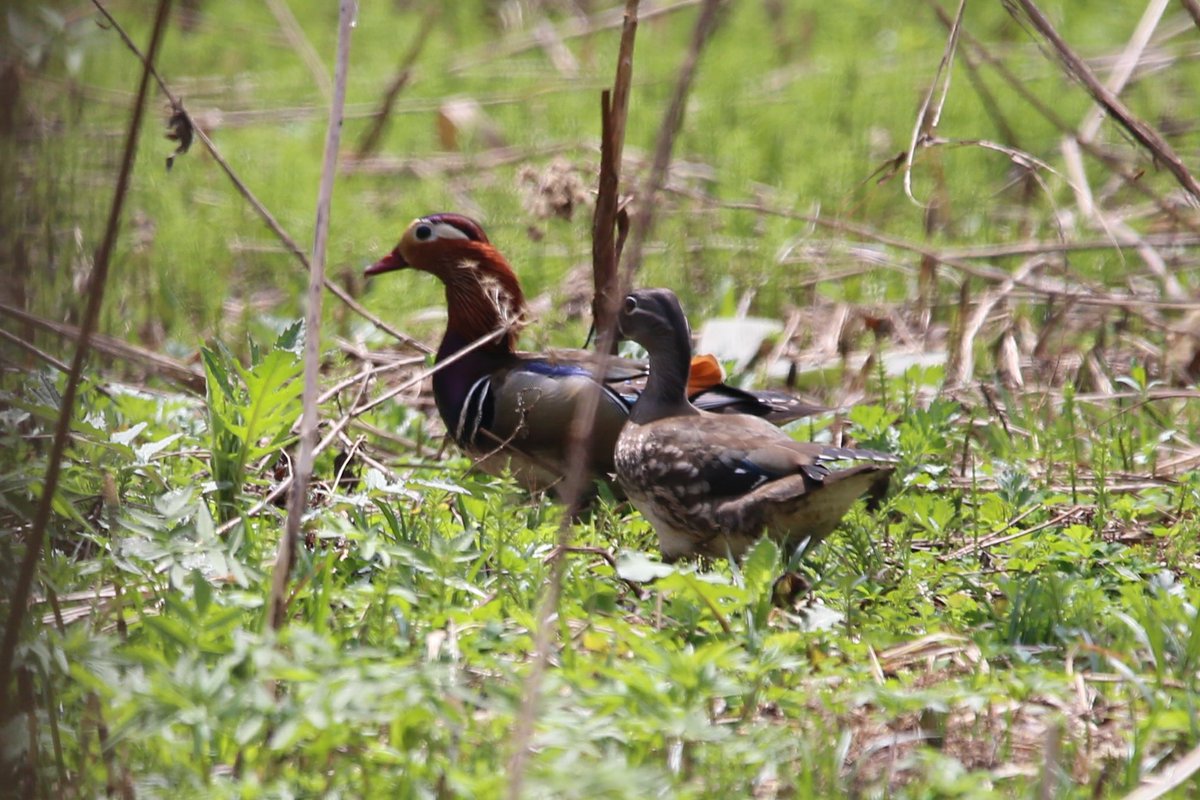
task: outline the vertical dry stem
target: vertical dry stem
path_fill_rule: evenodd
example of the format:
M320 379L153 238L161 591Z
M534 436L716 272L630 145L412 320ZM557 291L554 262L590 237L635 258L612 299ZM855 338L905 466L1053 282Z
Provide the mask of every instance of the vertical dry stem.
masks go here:
M627 0L613 90L601 94L601 150L598 192L593 221L593 275L594 279L593 324L598 332L612 326L618 299L617 269L619 254L615 237L619 204L620 174L632 76L632 61L638 18L638 0Z
M170 8L170 0L159 0L149 46L125 141L124 150L104 235L96 254L87 292L87 302L71 367L62 398L45 476L32 525L26 537L26 547L10 603L9 614L0 651L0 722L8 718L8 692L17 642L31 591L37 563L41 554L53 500L56 493L64 453L83 367L89 352L89 340L97 325L113 251L136 154L136 149L149 90L152 67L159 50Z
M375 151L386 127L396 100L401 92L411 79L413 68L429 38L434 23L440 15L439 7L434 5L426 14L406 54L401 60L399 68L385 92L378 111L374 114L370 126L361 137L356 152L356 157L360 159L365 158Z
M657 139L651 170L638 197L639 210L634 219L630 235L629 246L624 256L624 271L621 294L631 286L632 276L640 265L645 242L653 226L655 197L665 184L672 156L674 143L682 124L687 100L702 51L715 29L720 0L704 0L693 33L688 51L680 68L675 88Z
M622 275L616 275L617 254L613 231L617 218L618 171L623 143L632 65L632 43L637 1L628 0L625 32L623 36L616 85L612 102L602 99L602 163L607 149L609 169L601 173L602 195L598 200L594 228L594 260L597 295L594 306L598 337L593 373L596 382L582 397L569 433L569 460L563 495L570 505L559 530L558 545L551 560L551 576L538 613L534 654L514 732L514 750L508 766L508 797L513 800L520 798L543 680L551 649L555 618L562 587L573 520L582 508L588 479L587 466L607 355L614 351L616 336L616 299L610 287L630 285L632 273L640 258L627 258ZM719 0L705 0L656 148L654 164L643 200L641 235L643 240L649 228L651 201L665 180L675 138L682 123L684 109L701 51L714 30ZM610 306L601 297L601 286L609 288ZM611 261L602 261L611 253Z
M312 473L318 418L321 308L325 281L324 270L330 211L343 119L351 32L357 9L356 0L342 0L339 4L339 26L333 97L331 105L318 198L313 250L310 266L305 333L303 407L300 428L300 447L293 480L285 532L279 544L268 608L268 616L274 629L281 628L286 618L286 589L299 538L300 521L306 506L306 491Z

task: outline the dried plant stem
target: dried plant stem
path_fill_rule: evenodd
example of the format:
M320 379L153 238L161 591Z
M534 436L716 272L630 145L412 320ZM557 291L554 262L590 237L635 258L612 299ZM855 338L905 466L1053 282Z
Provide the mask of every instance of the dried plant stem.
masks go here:
M644 245L653 227L655 198L665 184L672 156L674 143L682 124L687 100L701 54L716 27L720 0L704 0L694 27L688 51L680 68L672 97L659 132L650 173L638 194L639 210L632 223L628 249L624 255L624 276L623 291L630 286L633 273L640 267Z
M1112 154L1090 142L1079 142L1082 150L1105 165L1121 178L1128 187L1152 201L1161 213L1175 224L1183 228L1200 233L1200 225L1189 215L1184 214L1159 194L1141 178L1141 172L1124 163ZM1026 83L966 30L961 30L961 37L979 59L990 67L1026 102L1061 132L1071 134L1074 127L1030 90ZM950 16L933 0L928 1L944 26L949 27L952 23Z
M0 337L19 349L40 360L62 373L67 374L71 371L69 366L54 356L41 350L29 342L5 329L0 328Z
M1200 307L1200 303L1193 301L1161 301L1146 297L1094 292L1068 283L1049 283L1027 278L1017 279L1005 270L968 262L952 251L943 251L877 231L867 226L850 221L805 214L768 206L755 202L720 201L705 195L688 194L704 200L716 207L733 210L741 210L786 218L837 231L934 260L963 274L994 283L1004 283L1011 280L1019 287L1036 294L1076 303L1121 308L1147 320L1147 309L1194 310Z
M151 64L149 70L174 109L185 116L196 137L203 145L237 190L284 246L301 264L306 270L310 270L308 257L296 242L240 178L206 134L157 72ZM323 286L357 314L394 337L405 345L426 354L432 354L433 349L397 330L369 311L350 296L344 288L325 277ZM145 65L148 60L111 14L99 0L91 0L96 7L129 48Z
M89 339L91 349L108 357L132 362L148 372L180 384L193 392L204 393L204 375L198 369L159 353L123 341L117 338L94 332ZM16 319L62 337L77 341L79 337L79 329L69 324L43 318L16 307L0 303L0 314Z
M940 252L944 257L956 259L991 259L1015 256L1025 256L1069 252L1111 250L1114 244L1111 239L1094 239L1065 242L1060 240L1052 241L1039 241L1033 240L1022 242L980 245L976 246L944 249ZM1200 236L1192 234L1158 233L1143 234L1142 240L1151 246L1191 248L1200 246Z
M639 0L627 0L613 89L601 93L601 134L598 191L593 220L593 276L594 280L593 323L597 331L610 327L617 308L618 294L617 267L620 255L617 248L616 233L619 203L620 174L632 76L633 53L638 19Z
M1190 16L1197 27L1200 28L1200 0L1180 0L1182 4Z
M0 651L0 721L8 719L9 687L17 642L31 591L37 563L41 555L53 500L56 495L62 460L69 434L75 401L89 349L90 337L96 328L106 285L111 256L116 240L123 208L136 155L137 144L149 91L152 66L158 54L170 8L170 0L159 0L149 46L127 132L123 154L104 235L97 250L87 292L87 301L76 347L62 399L45 475L33 522L25 538L25 551L11 599L8 618Z
M1082 147L1094 140L1106 115L1104 108L1097 103L1087 114L1074 135L1065 135L1061 146L1065 161L1072 177L1071 183L1076 195L1078 205L1084 216L1088 218L1099 228L1123 240L1133 242L1144 263L1160 282L1167 297L1173 300L1185 300L1189 297L1180 283L1170 271L1161 255L1151 246L1141 240L1137 232L1124 222L1105 213L1104 208L1095 202L1081 154ZM1108 78L1106 88L1116 96L1124 89L1166 10L1168 0L1150 0L1139 24Z
M1129 108L1099 80L1087 65L1067 44L1033 0L1006 0L1006 5L1018 4L1034 27L1054 49L1068 73L1081 82L1093 97L1104 109L1160 162L1171 172L1181 186L1196 199L1200 201L1200 186L1171 146L1154 128L1133 114Z
M1163 767L1153 774L1145 778L1137 788L1125 796L1125 800L1156 800L1194 777L1200 770L1200 745L1190 751L1182 758Z
M317 211L307 299L304 358L304 383L300 429L300 447L292 482L286 527L279 544L268 608L268 616L274 629L281 629L286 619L286 590L299 538L300 521L306 507L306 495L314 458L319 405L320 331L325 262L330 210L343 122L351 33L357 10L357 0L340 0L338 39L333 91L317 205Z
M1119 95L1128 83L1165 11L1169 0L1150 0L1144 13L1128 44L1120 56L1104 86L1115 95ZM1088 113L1078 129L1077 139L1091 142L1098 132L1106 115L1103 106L1096 104Z
M529 755L543 678L549 660L555 616L566 568L566 556L570 552L571 522L582 508L588 477L586 466L592 443L592 434L601 396L600 382L604 379L604 354L612 351L616 337L615 314L607 314L604 326L598 325L597 356L593 366L594 386L582 396L570 429L568 451L570 455L562 496L568 500L568 511L559 530L557 546L549 561L551 572L545 594L538 611L534 653L514 731L513 753L508 766L508 798L515 800L520 796ZM715 27L719 0L704 1L658 142L650 178L643 193L640 236L643 242L650 228L652 199L665 181L674 141L682 122L684 108L701 51ZM623 143L625 113L616 112L620 99L615 97L610 108L602 109L608 116L605 133L611 153L619 154ZM619 286L630 285L633 270L640 262L640 241L636 255L625 258ZM612 231L611 223L600 234ZM597 229L602 221L597 213ZM615 221L615 202L611 219Z
M613 7L586 18L575 17L559 27L554 33L557 39L564 42L571 39L586 37L608 30L623 26L623 14ZM466 70L541 47L544 35L535 31L509 43L488 47L486 55L461 61L450 68L450 74L458 74ZM682 0L671 4L649 8L640 14L640 20L647 21L675 13L699 4L700 0Z
M386 91L377 111L375 111L370 125L360 138L356 153L356 159L364 159L376 150L397 98L411 79L413 68L429 38L434 23L440 16L440 6L432 5L423 18L421 25L401 62L397 71Z
M285 0L266 0L266 4L278 23L288 41L307 66L322 97L327 104L330 100L332 88L329 75L321 59Z
M966 0L960 0L959 7L949 28L949 33L943 54L917 116L910 143L905 155L903 183L906 196L913 202L922 207L926 206L913 196L911 180L913 164L917 149L935 134L940 120L941 113L949 93L950 85L950 67L957 49ZM940 93L935 106L934 99L940 87Z
M971 381L974 374L974 349L975 341L987 318L998 304L1004 301L1014 290L1018 281L1023 280L1044 263L1040 258L1032 258L1014 272L1011 277L995 289L984 294L969 315L963 318L961 331L947 365L945 383L947 387L960 386ZM964 307L962 313L967 314Z

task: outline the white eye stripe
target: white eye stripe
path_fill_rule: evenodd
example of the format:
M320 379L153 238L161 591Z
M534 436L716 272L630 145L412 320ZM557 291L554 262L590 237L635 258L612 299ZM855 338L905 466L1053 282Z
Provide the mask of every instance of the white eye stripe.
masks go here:
M468 235L458 228L448 223L440 222L442 223L424 223L432 229L433 235L426 239L451 239L466 240L470 238Z

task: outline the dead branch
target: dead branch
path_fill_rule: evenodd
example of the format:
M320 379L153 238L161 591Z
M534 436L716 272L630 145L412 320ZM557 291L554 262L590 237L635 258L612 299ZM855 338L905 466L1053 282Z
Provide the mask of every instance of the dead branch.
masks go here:
M174 113L182 114L196 137L203 145L237 190L284 246L301 264L306 270L310 270L308 257L295 241L241 179L225 159L205 132L154 68L150 65L151 74L172 106ZM426 354L432 354L432 348L400 332L369 311L350 296L344 288L326 277L323 286L357 314L377 327L391 335L403 344ZM125 44L145 65L147 61L145 56L120 25L99 0L91 0L109 25L119 34Z
M88 356L91 336L96 327L106 286L112 252L114 248L135 159L137 146L150 85L152 66L157 57L169 14L170 0L159 0L149 46L127 132L121 164L103 237L96 253L86 295L87 302L71 367L63 393L53 440L47 459L47 467L33 522L25 538L25 550L9 606L9 614L0 651L0 720L8 720L9 688L16 648L30 595L37 564L41 555L52 505L57 493L59 477L84 364Z
M556 31L557 38L562 41L591 36L604 31L624 26L624 13L620 7L613 7L583 19L574 18ZM464 60L451 67L450 74L459 74L469 69L542 47L544 35L536 30L531 34L520 37L506 44L489 47L486 54ZM683 10L699 4L702 0L682 0L668 5L644 9L639 16L642 21L647 21Z
M950 69L957 47L966 0L960 0L959 7L949 28L949 33L943 54L917 116L910 144L905 153L903 182L906 196L918 206L926 206L916 199L912 192L911 177L916 150L927 140L934 136L950 89ZM935 106L933 97L938 93L939 85L942 90Z
M632 75L633 54L638 18L638 0L627 0L613 90L601 93L601 132L598 192L593 220L593 324L597 330L609 328L617 310L618 294L617 267L620 255L617 249L616 232L619 202L620 176Z
M775 208L754 202L737 202L721 201L706 195L691 193L687 195L703 200L717 207L734 210L743 210L787 218L854 235L863 239L932 259L963 274L995 283L1003 283L1013 277L1007 271L972 263L939 250L880 232L858 223ZM1146 297L1097 292L1065 282L1057 283L1043 282L1025 278L1014 281L1017 286L1040 295L1083 304L1120 308L1148 320L1148 310L1194 310L1200 307L1200 301L1161 301ZM1161 321L1151 320L1155 325L1161 327Z
M343 122L351 34L357 12L357 0L340 0L338 38L334 83L317 204L317 211L306 308L304 359L304 381L299 452L292 478L292 487L285 530L279 544L268 604L268 618L273 629L279 630L286 620L286 591L298 541L301 518L307 505L306 496L314 459L319 409L320 334L325 262L330 210Z
M418 30L406 53L401 59L399 66L380 103L378 110L373 113L371 123L360 139L356 152L356 159L361 160L374 152L377 148L399 94L408 84L411 79L414 66L428 40L434 24L440 15L440 7L434 3L426 13Z
M1200 186L1171 146L1153 127L1139 118L1115 95L1104 86L1087 65L1062 38L1047 18L1032 0L1004 0L1011 13L1014 12L1013 3L1019 4L1029 21L1054 49L1068 74L1081 82L1097 102L1137 141L1151 153L1155 160L1165 165L1179 183L1195 200L1200 201Z
M964 321L958 338L956 351L952 352L945 379L945 385L949 387L959 386L971 381L974 371L974 348L975 340L985 321L995 307L1006 299L1012 293L1018 282L1030 274L1045 263L1040 259L1035 257L1015 271L1010 278L1002 283L996 288L984 294L969 316Z
M1200 2L1197 0L1179 0L1191 17L1196 26L1200 29Z
M1158 209L1175 224L1199 234L1200 226L1190 215L1183 214L1142 179L1139 171L1131 167L1109 152L1091 142L1080 142L1081 149L1118 175L1125 185L1154 202ZM1013 73L1010 69L967 30L960 33L962 39L972 50L975 56L994 70L1019 96L1062 133L1073 136L1074 128L1053 109L1032 92L1021 78ZM937 3L929 1L943 25L949 27L952 23L951 18Z
M652 229L654 220L654 200L665 184L671 160L675 140L682 125L687 100L701 54L715 29L720 0L704 0L695 25L689 47L679 71L674 91L657 139L650 173L638 193L639 210L632 224L628 249L624 256L624 279L622 293L632 286L632 275L640 267L645 243Z
M278 23L291 48L300 56L309 70L322 97L327 104L330 100L332 89L329 75L321 59L285 0L266 0L266 4Z
M1138 788L1126 795L1125 800L1156 800L1176 788L1182 785L1200 771L1200 747L1195 747L1182 758L1165 766L1143 779Z
M190 391L204 393L205 375L198 369L164 355L100 333L93 333L90 338L90 348L110 358L128 361L137 365L146 371L182 385ZM80 329L72 325L43 318L7 304L0 303L0 313L72 341L79 341Z

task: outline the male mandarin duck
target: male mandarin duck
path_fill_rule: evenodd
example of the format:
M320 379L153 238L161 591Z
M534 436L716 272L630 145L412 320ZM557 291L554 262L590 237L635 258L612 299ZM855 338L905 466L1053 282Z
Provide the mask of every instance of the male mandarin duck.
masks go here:
M565 474L568 431L584 388L593 383L587 355L575 350L532 355L515 351L516 339L528 316L520 283L504 256L493 246L478 223L462 215L444 213L418 218L410 224L394 249L364 272L368 277L408 267L430 273L444 283L448 313L447 327L434 361L448 363L433 374L433 390L438 411L452 439L487 472L500 473L507 464L521 483L531 489L548 488ZM823 410L781 392L747 392L721 383L720 367L711 357L697 359L688 391L696 405L709 410L756 414L781 423ZM644 386L647 376L646 363L613 357L610 362L594 430L591 473L602 476L613 471L613 448L620 430ZM492 333L498 335L480 346L477 341Z
M740 414L712 415L689 401L685 391L691 348L690 329L676 295L667 289L634 291L625 298L617 321L622 335L639 343L649 352L649 378L618 439L615 452L616 475L629 500L654 526L662 553L667 560L696 555L739 558L764 532L785 545L795 546L807 539L810 548L826 537L860 496L885 492L893 467L872 462L838 469L835 462L895 461L887 454L798 442L758 417Z

